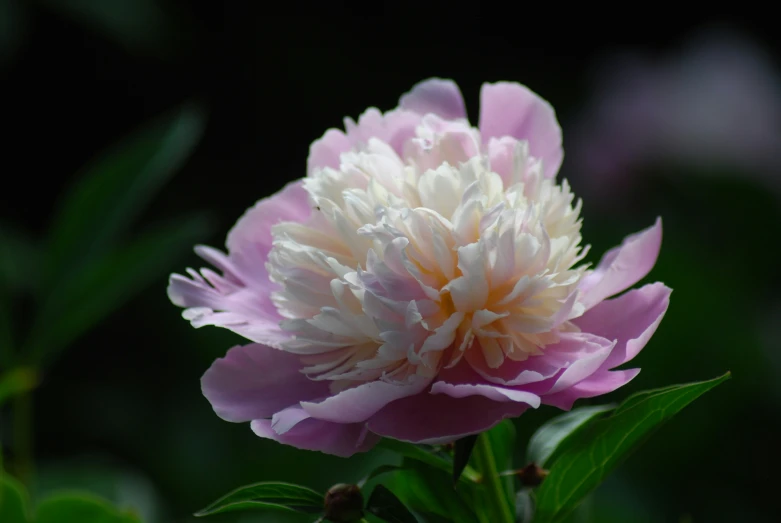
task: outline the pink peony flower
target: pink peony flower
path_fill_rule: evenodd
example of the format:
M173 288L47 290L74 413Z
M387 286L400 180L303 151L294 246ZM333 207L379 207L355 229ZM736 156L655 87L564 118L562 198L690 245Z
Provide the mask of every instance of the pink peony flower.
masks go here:
M661 241L661 221L610 250L594 270L581 263L587 249L581 246L579 206L566 181L558 185L554 178L562 160L561 132L551 106L525 87L510 82L483 85L479 128L469 127L460 91L452 81L433 79L418 84L400 100L400 107L384 114L371 108L356 122L345 120L346 132L330 130L311 146L307 175L249 209L227 236L228 254L201 245L195 250L223 274L206 269L171 276L168 294L193 326L215 325L232 330L254 343L232 348L203 375L202 391L220 417L231 422L250 422L255 434L297 447L346 456L371 448L381 437L428 443L446 442L481 431L543 403L569 410L575 400L607 393L629 382L640 370L611 370L634 358L652 335L667 309L671 290L658 282L607 300L641 280L655 264Z

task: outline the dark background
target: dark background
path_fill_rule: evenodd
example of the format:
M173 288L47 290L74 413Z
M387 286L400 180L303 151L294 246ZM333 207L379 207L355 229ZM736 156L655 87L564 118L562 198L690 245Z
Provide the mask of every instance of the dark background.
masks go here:
M780 48L768 23L713 18L694 23L658 24L632 13L630 21L580 22L574 18L525 16L507 8L454 13L455 7L441 9L399 6L352 9L336 3L318 13L300 5L298 15L274 16L252 2L109 2L91 11L87 2L0 0L2 77L3 189L0 193L0 220L36 237L44 237L60 198L88 160L149 120L195 97L209 108L205 135L184 168L158 193L142 217L138 230L182 213L208 210L211 221L198 242L220 247L229 228L247 207L304 174L309 144L330 127L341 127L344 115L356 118L370 105L388 111L414 83L432 76L453 78L462 89L471 121L477 123L479 86L486 81L512 80L524 83L553 104L564 129L564 148L568 151L568 133L594 94L597 67L608 54L630 48L654 56L675 56L691 35L708 28L729 28L753 39L777 64ZM662 280L675 289L667 318L637 361L644 370L634 382L608 399L621 399L634 390L710 378L732 369L735 378L690 408L659 432L596 493L579 522L641 521L666 522L775 521L775 475L781 465L778 336L772 328L777 315L779 206L772 192L737 170L717 179L687 175L685 166L652 164L625 175L644 178L643 190L596 203L584 202L584 238L593 245L592 261L629 233L652 224L658 214L666 220L661 259L648 281ZM162 271L151 283L69 347L47 370L34 396L35 495L66 486L84 487L137 508L156 522L186 521L191 513L237 485L269 479L294 481L322 489L340 481L352 481L387 457L378 451L348 460L283 447L255 437L246 424L234 425L218 420L200 393L199 378L212 361L240 339L219 329L193 330L165 295L167 273ZM546 407L517 419L520 443L555 410ZM562 174L571 179L576 192L590 183L566 154ZM168 272L203 266L194 254L184 251ZM18 325L26 326L25 312L35 306L23 294L16 303ZM221 521L274 521L272 517L229 515Z

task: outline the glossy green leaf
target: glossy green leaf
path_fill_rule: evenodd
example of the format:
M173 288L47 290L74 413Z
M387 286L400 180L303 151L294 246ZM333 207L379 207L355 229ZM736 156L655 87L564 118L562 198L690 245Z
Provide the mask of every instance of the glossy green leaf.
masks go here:
M431 513L454 523L475 523L477 519L467 500L471 500L470 493L466 492L472 485L461 482L457 489L453 488L451 475L450 471L443 471L424 465L418 461L405 458L404 469L387 474L383 479L383 484L389 489L411 510L421 513Z
M485 433L489 439L497 470L500 474L513 469L513 460L516 436L516 428L510 420L504 420ZM504 475L501 480L507 496L508 501L514 498L515 491L514 478L510 475Z
M452 475L454 484L457 484L463 471L467 465L477 440L477 435L471 435L460 439L455 442L454 451Z
M0 375L0 406L12 397L19 394L32 390L37 385L38 379L37 375L32 369L26 368L17 368Z
M181 168L202 135L205 119L202 109L191 104L157 119L118 144L91 163L67 195L53 220L46 257L45 278L52 285L60 283L74 266L87 264L117 245L128 228L148 205L157 191Z
M323 511L324 496L309 488L297 485L279 482L264 482L241 487L224 496L195 514L200 517L228 511L241 510L284 510L316 514Z
M500 523L514 523L514 497L506 488L507 477L500 476L501 471L496 463L497 456L504 455L507 451L501 447L502 443L496 444L487 432L479 435L474 454L474 463L483 480L478 487L479 496L475 499L476 510L481 522Z
M379 447L396 453L404 457L424 463L429 466L451 474L453 470L453 460L436 454L432 451L411 443L386 438L380 441ZM480 476L473 468L466 466L463 471L461 478L468 481L475 482L480 480Z
M599 485L611 471L655 429L700 396L729 378L728 373L720 377L709 381L680 385L639 393L629 398L608 417L596 421L574 441L568 444L551 468L550 473L537 492L537 511L534 523L549 523L560 521L573 511L586 495Z
M88 493L76 492L62 492L51 496L41 501L35 511L35 523L140 523L140 519L131 512L122 511L103 499Z
M417 519L392 492L387 488L382 485L378 485L373 491L367 503L366 508L369 512L384 521L391 523L418 523Z
M210 229L210 221L201 215L190 218L181 219L146 232L125 246L116 249L86 266L60 287L60 292L52 295L36 321L39 328L33 330L38 335L31 344L37 356L49 355L64 347L148 285L156 281L163 286L168 272L183 253L191 249L193 244L206 235Z
M11 476L0 471L0 522L7 523L26 523L29 521L28 496L22 484Z
M549 467L555 460L556 450L569 439L576 437L577 432L587 427L589 423L606 412L612 410L615 406L592 406L577 408L556 417L543 424L532 436L529 442L527 450L527 462L534 463L544 468Z

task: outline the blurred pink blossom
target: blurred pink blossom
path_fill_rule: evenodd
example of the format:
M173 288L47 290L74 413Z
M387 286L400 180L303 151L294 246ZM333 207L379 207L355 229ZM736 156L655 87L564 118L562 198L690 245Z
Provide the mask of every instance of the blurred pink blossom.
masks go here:
M642 168L652 165L678 165L699 172L735 172L755 178L781 190L781 79L768 56L747 38L726 31L707 31L693 38L685 48L667 59L653 60L636 53L628 53L610 60L597 73L596 95L573 128L568 167L574 176L583 177L583 186L589 197L608 199L633 185Z
M635 284L654 267L661 243L661 222L625 239L592 269L580 262L589 247L582 247L580 205L565 182L554 181L562 159L561 132L552 107L527 88L511 82L483 85L479 128L469 126L460 91L452 81L433 79L420 83L400 99L399 108L386 113L370 108L356 122L345 120L346 132L332 129L311 146L307 175L249 209L227 236L227 254L201 245L195 250L221 273L208 269L170 277L169 296L195 327L214 325L229 328L253 343L232 348L203 375L202 391L220 417L231 422L249 422L257 435L301 448L346 456L371 448L382 436L414 442L440 443L478 432L543 403L569 410L575 400L607 393L629 382L640 370L612 370L637 356L659 324L669 304L670 289L657 282L607 300Z

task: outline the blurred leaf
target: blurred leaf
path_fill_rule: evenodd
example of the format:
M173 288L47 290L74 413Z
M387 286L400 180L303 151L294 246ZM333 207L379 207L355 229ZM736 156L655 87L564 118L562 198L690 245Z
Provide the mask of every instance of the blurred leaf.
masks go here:
M31 390L37 385L38 379L37 375L34 370L27 368L17 368L0 375L0 407L6 401L14 396Z
M520 490L515 497L515 509L516 519L518 523L531 523L534 518L534 500L531 489L525 489Z
M163 57L168 57L181 48L182 32L177 28L182 18L182 12L172 13L172 3L159 0L37 0L43 5L75 22L80 23L89 28L116 42L129 52L151 54Z
M438 456L431 451L414 444L393 439L383 438L379 444L378 447L394 452L400 455L426 464L430 466L448 473L452 475L453 467L453 463L452 459L448 459ZM466 466L463 471L462 478L474 482L480 479L479 474L470 467Z
M121 511L105 500L91 494L78 492L63 492L52 496L42 501L38 506L35 512L35 523L141 523L135 515Z
M463 471L467 465L477 440L477 435L472 435L460 439L455 442L454 453L454 459L452 471L453 483L456 484L459 480Z
M127 245L116 249L88 265L63 284L59 293L51 297L37 319L33 333L37 336L31 344L35 353L40 356L49 355L66 346L121 305L128 299L151 283L157 281L162 282L164 276L180 255L189 250L194 243L208 233L210 221L203 216L194 216L161 226L142 235Z
M12 313L14 309L14 292L32 289L40 282L39 269L40 254L38 246L33 239L12 225L3 223L0 227L0 366L10 365L14 347L14 331L15 319Z
M323 512L324 496L309 488L297 485L279 482L265 482L241 487L224 496L194 515L200 517L235 510L256 510L271 509L301 512L314 514Z
M490 442L498 472L508 471L513 469L513 459L516 435L516 428L510 420L504 420L485 433ZM514 498L515 493L514 476L502 476L503 485L509 501Z
M399 471L388 474L383 483L390 490L409 508L417 512L426 513L432 513L454 523L475 523L476 516L459 491L467 485L460 485L458 490L453 488L450 471L444 471L424 466L419 461L405 460L404 469Z
M12 477L0 471L0 522L7 523L25 523L29 521L28 496L22 484Z
M571 438L575 438L578 432L583 429L598 416L613 409L612 406L591 406L578 408L553 418L541 426L532 436L529 442L527 452L527 461L534 463L543 468L548 467L556 461L552 459L560 446L566 446L566 442Z
M183 107L154 121L133 134L93 161L67 195L52 223L46 260L47 264L45 275L47 283L52 286L66 279L74 265L85 265L115 246L128 227L150 202L154 195L184 163L202 135L205 119L203 112L197 105L188 104Z
M575 441L570 442L553 465L548 476L542 484L537 494L537 511L534 523L550 523L561 520L573 511L586 495L599 485L610 472L653 430L700 396L730 377L728 373L720 377L709 381L681 385L635 394L616 409L609 417L596 421Z
M392 492L382 485L377 485L373 491L367 503L366 508L369 512L384 521L392 523L418 523L416 518Z
M34 239L24 232L9 224L2 223L0 227L0 286L13 291L30 289L38 283L39 277L38 270L41 257L40 248Z
M4 369L9 365L13 356L14 348L14 344L13 321L11 315L11 311L10 296L7 295L7 290L4 286L0 285L0 364Z
M393 465L381 465L371 471L368 475L358 482L358 485L361 489L367 483L373 479L381 475L386 473L395 471L400 469L400 467Z
M24 0L0 0L0 65L4 65L15 58L19 49L22 45L26 36L28 23Z

